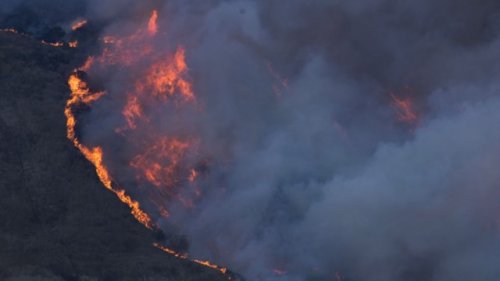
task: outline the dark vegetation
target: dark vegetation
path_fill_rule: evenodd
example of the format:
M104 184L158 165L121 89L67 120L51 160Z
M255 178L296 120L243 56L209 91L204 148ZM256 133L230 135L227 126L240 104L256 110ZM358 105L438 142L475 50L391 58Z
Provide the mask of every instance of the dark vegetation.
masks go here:
M66 47L60 48L44 45L30 37L12 33L0 32L0 280L220 280L226 280L220 274L195 264L172 257L151 246L156 234L147 230L133 219L127 207L119 202L112 193L106 190L99 181L92 166L67 140L64 111L65 101L69 94L66 82L68 75L76 64L75 50Z

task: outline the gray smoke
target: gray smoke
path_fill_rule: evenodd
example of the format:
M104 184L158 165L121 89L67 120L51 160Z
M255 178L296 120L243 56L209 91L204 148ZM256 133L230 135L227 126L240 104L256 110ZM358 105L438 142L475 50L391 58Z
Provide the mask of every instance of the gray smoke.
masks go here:
M227 266L250 280L363 280L382 281L413 280L456 281L467 280L496 281L500 279L500 173L496 170L500 165L500 79L500 2L492 0L467 1L463 0L406 1L384 0L334 1L265 0L259 1L148 1L87 1L86 17L109 23L104 33L132 30L147 17L152 8L160 9L160 30L166 31L155 43L158 48L173 51L177 45L184 45L197 98L203 106L203 111L190 108L181 113L173 107L153 108L156 128L163 132L200 136L199 159L210 159L202 181L203 196L193 211L171 201L162 202L172 214L169 220L157 219L166 232L175 231L187 237L191 255ZM111 95L83 117L82 135L84 142L102 144L114 153L108 160L115 176L146 204L147 198L134 182L126 163L119 163L136 148L114 142L114 129L121 121L121 108L129 77L145 66L139 66L131 71L116 69L98 78ZM411 99L420 120L412 124L399 121L391 95Z

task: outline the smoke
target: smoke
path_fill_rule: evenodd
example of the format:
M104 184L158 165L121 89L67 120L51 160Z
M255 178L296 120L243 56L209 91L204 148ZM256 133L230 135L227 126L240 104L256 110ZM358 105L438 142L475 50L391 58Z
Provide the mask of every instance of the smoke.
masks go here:
M128 57L137 58L138 62L103 68L96 66L89 73L92 82L107 92L107 96L80 117L82 142L103 146L107 163L115 179L156 218L156 223L168 233L185 235L191 255L227 266L250 280L436 280L498 280L500 276L500 205L497 198L500 181L500 130L496 129L500 114L500 53L499 23L500 2L491 0L392 1L388 0L338 1L130 1L85 1L85 8L61 21L69 21L78 16L103 23L102 35L127 35L144 28L152 9L158 9L158 36L129 42L118 58ZM148 122L124 133L116 130L125 126L122 110L141 75L158 61L169 61L180 45L184 48L189 71L179 73L180 80L191 82L196 101L191 103L175 97L165 104L145 99L143 106ZM139 155L145 155L166 166L174 163L175 180L156 189L130 161ZM173 137L189 145L188 149L170 147L168 158L159 156L152 142L163 138L168 144ZM394 99L406 100L416 120L397 118L401 111ZM194 184L185 181L191 169L199 174ZM158 215L157 208L169 210L168 218ZM49 6L44 14L50 15L55 7ZM13 5L1 11L16 11Z

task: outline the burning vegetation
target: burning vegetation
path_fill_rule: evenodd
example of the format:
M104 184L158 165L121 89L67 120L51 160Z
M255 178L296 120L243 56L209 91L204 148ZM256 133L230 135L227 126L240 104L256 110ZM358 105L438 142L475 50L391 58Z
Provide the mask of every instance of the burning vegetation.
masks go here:
M76 21L71 25L71 29L72 31L76 31L87 25L88 21L85 19L81 19Z
M39 42L44 45L50 46L53 47L58 47L56 48L62 47L77 48L79 44L79 40L72 40L67 42L61 41L50 41L43 39L42 38ZM19 34L26 36L30 35L29 34L25 34L13 28L3 28L5 29L0 29L0 32Z
M17 34L19 33L16 29L10 28L6 28L4 29L0 29L0 32L4 32Z
M217 265L213 264L208 261L201 260L195 259L190 259L188 254L184 253L179 253L173 250L159 244L156 243L152 245L169 254L179 258L181 259L185 259L193 261L193 262L198 264L218 271L222 273L222 274L226 274L228 273L228 269L224 267L221 267ZM228 280L235 280L230 276L228 276Z
M67 137L95 167L98 177L106 188L116 194L119 199L130 208L132 215L146 227L151 229L159 227L154 222L158 217L169 221L171 211L167 202L176 208L181 207L187 210L193 210L203 193L198 182L204 176L200 164L206 157L197 154L200 141L196 135L161 129L165 125L156 119L156 108L171 110L175 120L182 117L181 111L200 110L186 61L186 50L181 45L168 51L158 49L154 43L159 31L158 23L159 15L155 9L146 23L133 32L123 35L107 35L102 37L103 48L99 55L88 57L84 64L69 77L68 84L71 90L71 96L67 103L65 111L67 119ZM118 186L113 177L111 167L117 163L106 164L106 147L102 145L86 145L76 136L77 114L78 108L85 106L91 108L105 98L109 90L98 92L92 92L81 76L85 72L92 79L93 74L108 75L117 68L129 69L133 76L127 78L132 82L127 83L119 96L123 98L121 112L121 121L112 130L113 137L134 148L132 152L126 154L120 161L128 163L127 169L135 176L131 184L129 179L126 186ZM409 98L402 99L391 94L398 121L414 125L418 122L418 117ZM188 253L174 250L156 242L153 246L180 259L185 259L216 270L224 274L228 273L227 268L216 265L208 261L191 258ZM289 88L289 81L276 72L269 62L266 69L273 80L272 90L278 97ZM147 195L140 203L127 193L127 189L139 186ZM279 268L270 269L270 274L279 277L283 277L289 274L287 270ZM87 24L86 19L73 23L72 30L78 30ZM70 47L77 47L78 41L68 43ZM334 277L338 280L340 275L336 272ZM57 47L60 43L50 44Z
M65 107L68 140L92 163L102 184L130 208L131 214L147 228L164 231L154 246L180 259L189 260L227 275L227 267L244 274L249 280L413 280L498 279L500 270L489 266L498 244L498 203L494 201L498 179L489 167L498 166L497 145L500 137L489 121L498 119L497 70L498 21L494 21L500 5L487 0L469 10L448 0L427 3L383 1L364 4L292 1L285 6L278 1L146 1L118 9L114 0L109 0L111 10L91 8L63 19L58 28L18 29L23 32L39 32L40 49L77 54L74 59L83 62L67 80L72 92ZM470 256L478 257L478 262L468 263ZM474 270L460 268L469 263Z
M197 266L190 262L174 258L151 246L153 232L139 224L112 192L102 186L99 177L106 183L106 174L95 175L94 166L66 138L66 118L61 118L68 95L68 71L74 67L73 57L81 51L45 46L29 36L0 32L0 89L2 111L10 113L0 116L0 166L1 220L0 235L3 246L0 252L0 280L118 280L123 281L176 279L218 281L227 279L218 271ZM95 145L88 144L82 132L86 123L82 117L90 107L109 97L103 96L91 103L91 94L82 94L72 106L72 111L78 119L75 133L79 141L86 144L93 162L106 164L109 153L104 153L101 163ZM79 71L71 82L74 88L88 88L78 84L87 76ZM122 185L112 182L114 188ZM23 167L29 168L21 174ZM134 194L126 192L125 196Z
M67 137L95 167L97 175L105 187L116 194L121 201L130 207L132 215L147 228L152 228L153 224L151 218L140 208L140 204L125 193L125 190L113 187L113 180L107 168L103 162L103 152L102 148L98 146L94 147L88 147L82 144L76 136L75 131L76 125L77 123L74 110L80 106L86 105L89 106L94 102L100 99L105 94L101 92L92 93L85 82L81 80L76 72L70 76L68 82L71 91L71 95L66 104L65 113L67 120Z
M147 115L143 109L155 103L173 103L178 107L188 104L196 104L195 95L187 75L188 68L185 59L185 50L179 46L172 54L161 55L160 59L151 64L141 76L137 77L133 90L126 93L127 99L122 110L122 116L126 125L115 128L115 134L130 141L137 141L135 132L141 134L139 144L146 149L142 152L132 156L129 161L130 168L137 172L136 182L147 183L156 188L155 195L160 194L165 201L178 200L188 208L193 206L193 199L184 197L178 189L187 183L194 184L199 173L193 168L186 168L184 161L188 151L194 148L197 141L176 136L161 135L150 129L152 117ZM105 152L102 146L86 146L76 135L77 119L77 110L82 107L91 107L105 96L107 92L93 92L79 75L84 72L90 72L95 68L107 68L116 65L127 67L148 59L155 51L149 41L158 33L158 13L155 9L149 19L146 29L140 29L131 35L123 37L107 36L103 38L104 48L101 55L88 58L84 65L75 71L67 81L72 94L66 104L65 114L67 119L67 137L95 167L97 175L106 188L116 194L119 199L131 209L131 214L144 226L151 229L156 227L150 215L142 208L140 203L127 194L126 190L117 186L105 161ZM203 260L191 258L186 254L182 254L159 244L153 245L169 254L182 259L188 259L198 264L226 274L227 269ZM155 204L158 198L152 198L150 203L156 206L156 215L168 219L168 210L161 204ZM73 25L74 31L88 22L81 21ZM141 135L148 131L151 135Z
M411 87L407 86L400 91L401 93L396 94L391 92L390 96L392 100L391 102L396 114L396 120L401 123L404 123L414 128L418 125L419 119L419 115L417 111L415 106L415 102L412 97L414 95L413 91L414 91Z
M399 98L393 95L392 94L393 104L397 113L397 119L398 121L410 124L414 124L418 122L418 116L416 112L415 111L411 98L407 97L408 98Z

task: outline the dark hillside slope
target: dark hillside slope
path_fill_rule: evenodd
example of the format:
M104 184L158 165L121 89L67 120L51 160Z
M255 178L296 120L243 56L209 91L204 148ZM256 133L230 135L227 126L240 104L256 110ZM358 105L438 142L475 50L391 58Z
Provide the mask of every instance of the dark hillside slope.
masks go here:
M151 246L153 234L134 220L128 209L100 184L92 165L78 152L66 138L65 118L63 112L68 92L66 80L71 68L70 64L72 50L47 46L25 36L0 31L0 280L205 280L226 280L219 273L189 262L176 259Z

